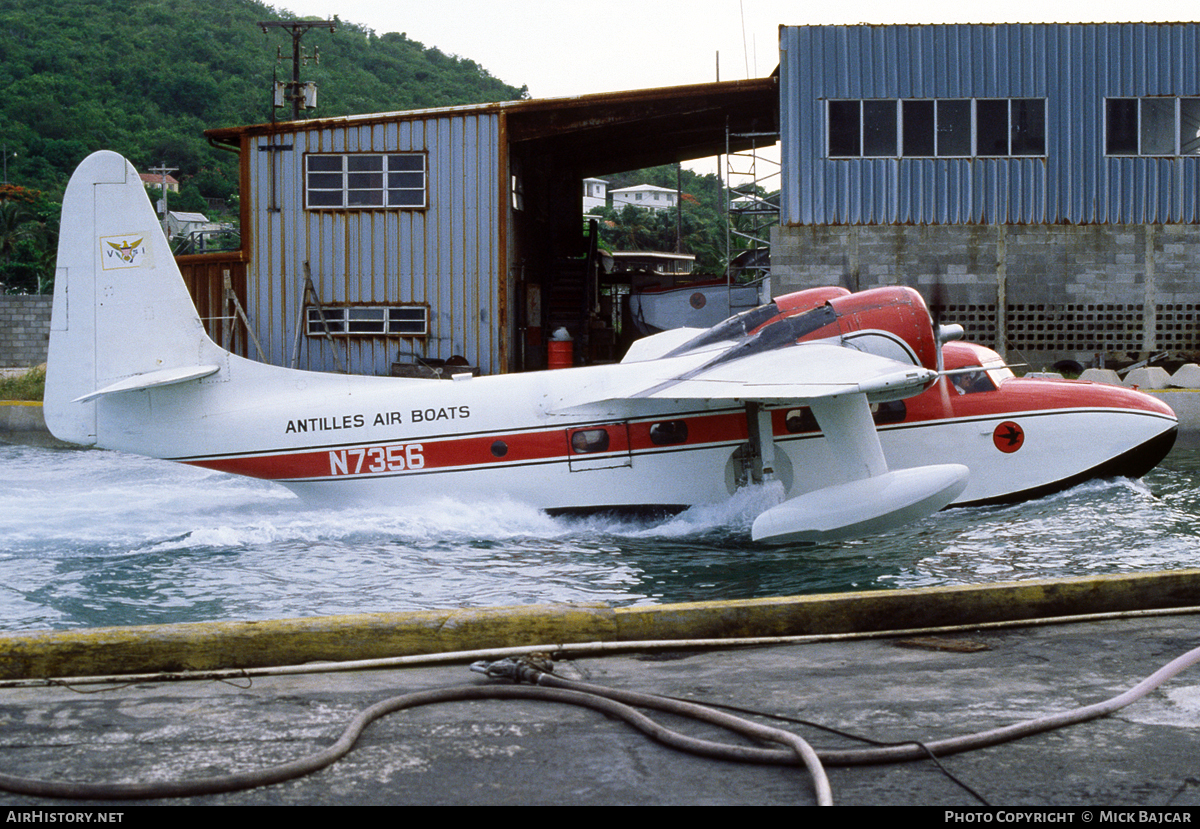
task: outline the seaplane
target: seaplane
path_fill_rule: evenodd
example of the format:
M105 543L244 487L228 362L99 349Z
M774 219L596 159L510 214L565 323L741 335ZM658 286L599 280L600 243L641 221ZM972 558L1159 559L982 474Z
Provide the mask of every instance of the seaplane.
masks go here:
M59 439L273 481L326 505L369 501L408 510L431 498L510 498L555 513L659 509L669 511L727 500L741 487L769 484L776 494L753 521L751 538L768 544L818 543L879 533L953 506L1007 503L1038 497L1094 477L1142 476L1163 458L1175 440L1177 420L1170 408L1138 391L1097 384L1016 377L996 352L961 340L961 327L935 324L920 294L906 287L887 287L853 293L835 286L791 293L705 329L673 329L636 341L620 363L445 380L359 376L299 371L248 360L221 348L207 336L133 165L116 153L98 151L77 168L64 195L44 408L48 426Z

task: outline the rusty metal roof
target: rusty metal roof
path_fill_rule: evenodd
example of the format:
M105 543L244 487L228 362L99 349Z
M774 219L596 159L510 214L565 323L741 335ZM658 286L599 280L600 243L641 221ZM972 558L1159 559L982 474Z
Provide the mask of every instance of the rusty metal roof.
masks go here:
M505 115L509 143L550 142L561 152L566 144L577 157L586 160L584 175L712 156L726 150L726 128L735 133L777 131L778 116L778 80L777 76L743 81L729 81L585 95L346 116L212 129L204 133L214 143L238 146L244 136L338 128L370 124L497 112Z

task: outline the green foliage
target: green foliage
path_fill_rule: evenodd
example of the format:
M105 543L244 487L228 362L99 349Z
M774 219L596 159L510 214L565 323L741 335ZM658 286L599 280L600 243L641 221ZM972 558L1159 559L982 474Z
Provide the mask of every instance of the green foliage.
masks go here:
M192 212L205 213L209 212L207 203L198 188L182 185L179 193L170 195L169 204L172 211Z
M8 192L0 192L0 292L7 293L34 294L48 292L52 286L53 266L57 243L60 204L46 199L39 193L21 188L0 188Z
M62 187L74 167L85 155L100 148L118 150L141 168L164 162L178 169L181 182L208 170L202 190L204 196L227 198L236 180L236 158L211 148L202 134L205 129L270 121L271 78L291 79L291 38L277 29L264 34L256 22L295 18L290 12L279 13L257 0L198 0L170 5L158 0L62 0L53 4L24 0L6 0L0 4L0 85L6 92L0 103L0 137L17 156L9 163L9 181L52 191ZM470 60L449 56L395 33L382 36L354 24L338 21L337 32L314 28L301 42L307 54L319 48L320 62L302 67L302 79L319 84L319 107L312 115L329 116L522 98L525 90L504 84ZM285 59L276 67L276 47L281 47Z
M44 398L45 376L45 367L35 367L22 375L6 378L0 378L0 400L39 401Z
M0 139L7 149L7 181L60 196L72 171L88 153L107 148L125 155L141 170L161 164L178 169L173 176L196 193L178 204L200 205L206 197L235 202L238 162L233 154L211 148L202 132L206 129L268 122L272 119L271 96L273 72L281 79L291 79L291 37L276 29L264 33L256 22L297 17L254 0L198 0L169 4L159 0L0 0ZM323 117L525 98L527 90L502 83L471 60L450 56L393 32L380 36L358 25L337 21L337 32L314 28L301 42L308 55L319 48L320 63L302 67L301 78L319 84L318 109L311 115ZM49 275L32 272L53 259L5 230L0 262L0 290L32 290L49 285ZM281 47L285 60L276 67L277 47ZM279 120L290 118L290 111L278 111ZM44 244L57 232L41 235Z
M725 250L726 238L720 179L712 174L700 175L686 168L679 171L679 181L683 190L680 242L680 251L696 255L696 270L701 273L722 274L725 270ZM600 238L603 245L611 250L676 251L676 210L652 210L626 205L619 210L598 207L590 212L600 217ZM677 170L675 164L599 176L607 180L609 191L639 184L648 184L675 189Z

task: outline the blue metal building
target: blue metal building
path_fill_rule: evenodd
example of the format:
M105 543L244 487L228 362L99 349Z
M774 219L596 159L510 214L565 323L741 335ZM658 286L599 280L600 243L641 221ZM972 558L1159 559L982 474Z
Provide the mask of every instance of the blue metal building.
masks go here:
M1098 352L1196 349L1195 316L1200 300L1195 278L1200 254L1200 23L781 27L780 34L780 118L783 168L780 228L772 245L776 292L837 280L857 287L902 282L924 290L962 319L974 336L1029 353L1070 355L1081 360Z

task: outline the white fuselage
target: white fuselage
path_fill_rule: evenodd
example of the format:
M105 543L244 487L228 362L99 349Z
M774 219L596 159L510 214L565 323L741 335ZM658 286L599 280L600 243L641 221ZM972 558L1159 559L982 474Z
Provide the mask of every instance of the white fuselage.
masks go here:
M744 462L748 430L745 410L736 406L655 401L648 415L645 401L631 417L619 402L583 413L555 414L564 400L583 386L616 383L635 368L619 365L445 381L368 378L286 371L233 358L222 375L265 372L258 384L199 380L200 387L174 387L117 395L99 404L121 406L126 414L105 421L127 423L125 434L100 436L102 445L280 482L301 494L328 502L370 501L403 504L430 497L509 497L552 511L662 505L676 507L722 501L749 479ZM1161 412L1105 403L1103 389L1080 385L1078 405L1023 410L997 405L995 412L961 414L878 426L889 469L901 469L933 463L959 463L973 471L957 504L1002 501L1079 476L1174 429L1174 419ZM788 498L841 480L840 461L819 431L788 432L788 408L773 410L775 474ZM1020 451L999 451L995 436L1002 423L1019 423L1023 436ZM992 394L1002 403L1006 384ZM936 399L942 391L936 387L925 394Z

